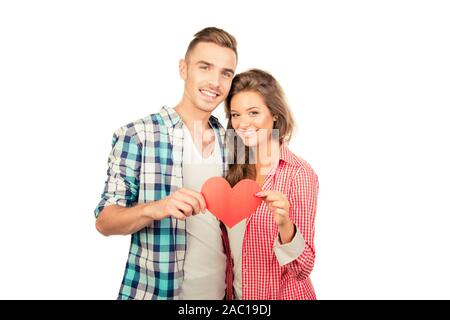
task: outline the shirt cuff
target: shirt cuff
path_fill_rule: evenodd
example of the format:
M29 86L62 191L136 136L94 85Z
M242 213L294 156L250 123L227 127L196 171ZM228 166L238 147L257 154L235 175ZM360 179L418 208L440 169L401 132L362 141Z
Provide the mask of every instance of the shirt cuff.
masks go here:
M95 214L96 218L98 218L102 210L106 207L112 205L118 205L124 207L126 207L126 200L124 199L120 199L112 197L110 198L103 198L98 205L95 210Z
M299 257L303 253L305 246L305 241L300 233L296 227L295 234L291 242L285 244L281 244L278 235L273 248L276 257L280 265L283 266L293 261Z

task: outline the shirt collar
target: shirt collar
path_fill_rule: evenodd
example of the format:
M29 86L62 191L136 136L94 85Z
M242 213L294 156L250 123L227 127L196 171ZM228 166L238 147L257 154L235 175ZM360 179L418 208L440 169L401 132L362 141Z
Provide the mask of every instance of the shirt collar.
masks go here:
M160 111L159 113L167 127L174 127L179 123L181 119L180 115L176 112L174 108L163 106ZM209 119L209 123L214 127L212 128L219 128L220 124L217 118L211 115Z
M283 143L280 148L280 160L282 160L290 164L294 164L296 163L294 154L291 152L285 143Z
M295 164L294 156L292 152L290 151L285 143L281 144L279 152L279 158L278 162L275 162L274 166L273 166L268 174L269 175L274 175L281 162L282 161L283 161L290 164Z
M172 108L165 106L163 106L160 111L159 113L167 127L174 127L180 122L181 118L177 112Z

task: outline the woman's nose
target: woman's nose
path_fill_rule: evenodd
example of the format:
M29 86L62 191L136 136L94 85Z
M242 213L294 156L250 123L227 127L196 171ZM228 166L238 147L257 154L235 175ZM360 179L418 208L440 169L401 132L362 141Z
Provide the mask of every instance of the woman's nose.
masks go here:
M249 127L250 123L250 122L245 116L241 116L241 120L240 118L239 121L238 128L241 129L247 129Z

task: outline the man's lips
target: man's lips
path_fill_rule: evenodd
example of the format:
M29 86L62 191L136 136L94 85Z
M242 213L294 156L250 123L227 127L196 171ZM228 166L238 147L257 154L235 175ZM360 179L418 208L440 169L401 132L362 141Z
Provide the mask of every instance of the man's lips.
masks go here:
M199 89L200 93L207 98L212 99L214 99L221 95L219 94L221 93L217 93L219 92L208 89Z

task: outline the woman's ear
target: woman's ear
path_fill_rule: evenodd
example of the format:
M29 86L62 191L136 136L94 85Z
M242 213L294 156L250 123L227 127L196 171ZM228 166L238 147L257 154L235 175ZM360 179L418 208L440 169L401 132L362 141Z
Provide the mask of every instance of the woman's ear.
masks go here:
M277 121L278 119L278 115L274 115L273 118L273 129L277 129L278 125Z

